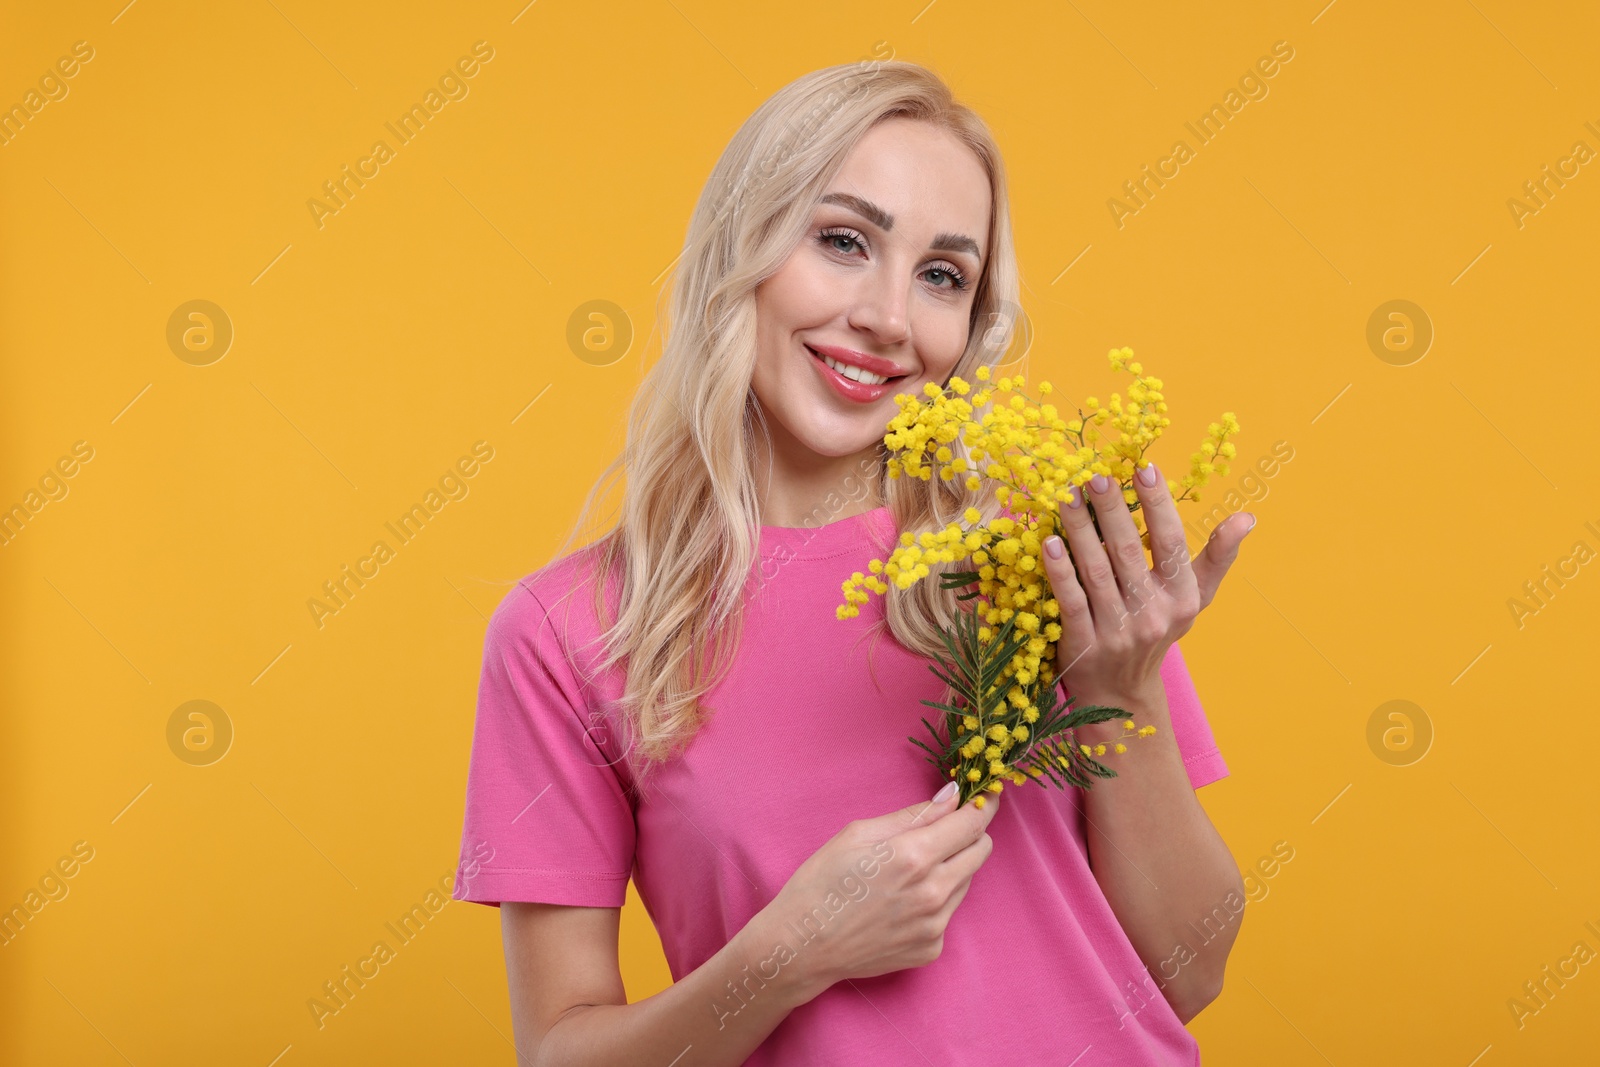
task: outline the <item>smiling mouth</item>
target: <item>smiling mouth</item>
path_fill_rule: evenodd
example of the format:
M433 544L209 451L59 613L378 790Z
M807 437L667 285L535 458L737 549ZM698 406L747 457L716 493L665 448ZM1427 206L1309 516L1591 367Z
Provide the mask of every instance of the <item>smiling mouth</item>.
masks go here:
M821 354L807 345L806 349L815 358L822 362L841 376L865 385L880 385L905 378L909 374L903 374L890 377L882 376L852 365L843 363Z

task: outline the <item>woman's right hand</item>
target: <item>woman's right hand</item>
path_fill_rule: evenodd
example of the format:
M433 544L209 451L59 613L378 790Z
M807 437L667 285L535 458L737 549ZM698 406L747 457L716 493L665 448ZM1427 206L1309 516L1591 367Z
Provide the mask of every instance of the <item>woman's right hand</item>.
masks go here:
M992 852L993 842L986 830L999 808L1000 795L988 793L982 810L969 803L957 809L954 788L945 800L922 802L879 816L852 821L802 863L771 903L756 918L768 925L755 943L767 947L777 942L788 945L796 956L785 964L808 1000L844 978L870 977L931 962L941 954L946 925L969 888L971 878Z

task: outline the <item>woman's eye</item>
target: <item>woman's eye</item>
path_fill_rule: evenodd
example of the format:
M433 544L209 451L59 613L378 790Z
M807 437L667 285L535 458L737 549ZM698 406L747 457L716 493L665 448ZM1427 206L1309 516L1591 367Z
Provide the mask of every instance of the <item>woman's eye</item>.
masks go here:
M832 232L824 231L819 237L824 244L835 251L848 252L852 250L848 248L842 248L834 242L843 242L848 245L862 246L860 236L849 232Z
M865 250L866 246L864 238L853 230L824 230L817 234L818 241L832 251L848 255ZM927 267L923 272L924 276L932 275L937 276L934 282L935 288L943 288L954 292L966 289L969 283L964 274L952 266ZM945 284L946 278L950 284Z

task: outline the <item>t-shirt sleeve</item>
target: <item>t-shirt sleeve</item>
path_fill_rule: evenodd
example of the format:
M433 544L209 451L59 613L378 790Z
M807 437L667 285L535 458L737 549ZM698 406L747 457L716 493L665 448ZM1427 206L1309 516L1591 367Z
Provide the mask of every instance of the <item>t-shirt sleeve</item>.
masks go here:
M634 860L635 830L632 807L613 759L604 754L595 739L606 731L601 718L586 703L586 694L560 644L554 618L526 585L520 585L498 607L487 628L467 784L463 838L452 898L494 905L507 901L613 907L622 907Z
M1173 732L1193 788L1197 789L1227 776L1229 771L1215 740L1182 654L1176 642L1169 647L1160 668L1167 699Z

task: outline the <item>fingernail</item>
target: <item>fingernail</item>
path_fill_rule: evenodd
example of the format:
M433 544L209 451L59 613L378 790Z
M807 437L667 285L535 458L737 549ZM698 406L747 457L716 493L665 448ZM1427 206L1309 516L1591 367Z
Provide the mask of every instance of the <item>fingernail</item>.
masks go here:
M1078 486L1073 485L1068 487L1068 495L1067 504L1069 508L1080 508L1082 505L1082 499L1081 492Z
M1062 558L1064 550L1062 539L1059 536L1051 535L1044 540L1043 547L1046 553L1051 559L1058 560Z
M1090 485L1094 492L1098 493L1102 493L1106 492L1110 485L1110 481L1104 474L1097 474L1090 480Z
M1136 475L1140 483L1148 488L1152 488L1156 486L1158 481L1159 473L1153 462L1138 470Z
M933 796L932 803L938 803L948 799L955 795L957 788L957 783L953 780L946 783L942 789Z
M1241 536L1247 535L1255 526L1258 518L1252 514L1250 517L1250 524Z

